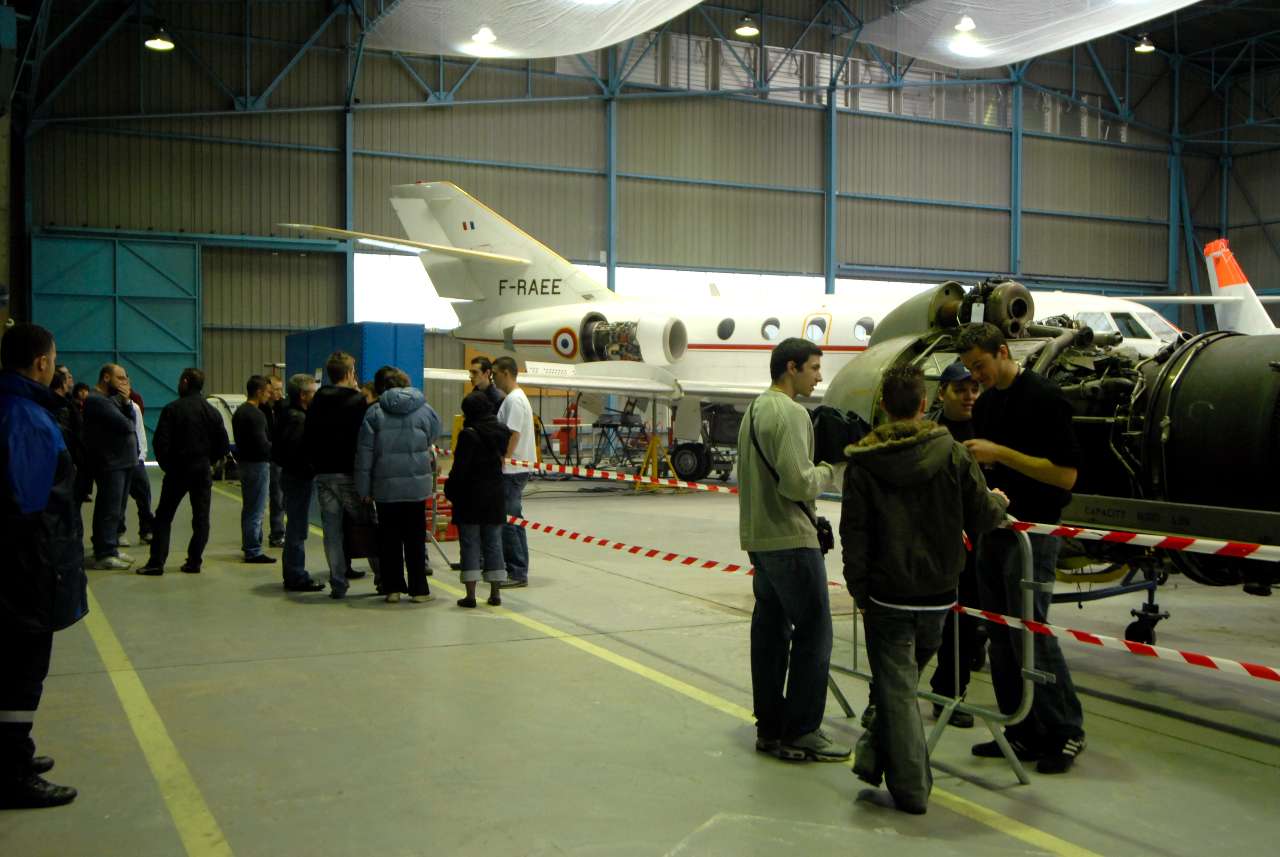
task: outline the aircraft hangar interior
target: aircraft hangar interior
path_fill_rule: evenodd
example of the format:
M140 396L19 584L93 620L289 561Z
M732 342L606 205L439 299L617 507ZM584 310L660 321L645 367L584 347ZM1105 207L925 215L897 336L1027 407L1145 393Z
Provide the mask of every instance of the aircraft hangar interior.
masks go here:
M1280 2L1253 0L34 0L0 5L0 83L4 84L0 272L0 853L8 857L327 855L1042 855L1124 857L1275 853L1280 782L1280 269Z

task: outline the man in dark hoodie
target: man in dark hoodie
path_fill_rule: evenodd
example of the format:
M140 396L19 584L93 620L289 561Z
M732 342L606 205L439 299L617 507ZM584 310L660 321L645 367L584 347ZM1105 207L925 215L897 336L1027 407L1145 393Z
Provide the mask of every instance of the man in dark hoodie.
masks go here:
M308 532L314 473L304 445L307 412L315 395L318 385L314 378L303 372L289 378L288 395L283 408L277 411L272 447L273 466L280 468L280 482L286 519L282 570L284 590L298 592L315 592L324 590L325 584L313 579L305 569L305 544Z
M96 387L90 394L83 405L85 449L94 468L98 494L94 505L92 542L96 569L116 570L128 568L133 560L119 552L118 538L131 477L137 462L138 452L134 407L128 396L131 388L128 376L123 367L110 363L101 366Z
M242 504L241 521L244 562L255 564L271 564L276 559L263 553L262 522L268 500L270 475L271 443L267 418L261 405L271 396L269 380L261 375L252 375L246 383L247 400L236 409L232 422L236 448L236 460L239 471L242 490Z
M281 548L285 546L285 525L286 515L281 478L281 467L277 462L273 453L269 469L269 495L268 509L269 531L268 543L270 547ZM280 377L273 375L268 378L269 382L269 396L262 402L261 407L267 419L268 435L273 440L273 450L277 427L277 423L286 407L284 383Z
M148 562L136 573L148 576L162 576L169 551L172 524L179 504L184 496L189 496L192 518L192 533L181 571L192 574L201 572L203 551L209 539L212 480L212 465L227 455L230 445L222 418L203 396L204 374L199 368L190 367L183 370L178 383L179 398L166 405L161 412L153 440L156 459L164 474L156 513Z
M344 549L343 525L345 513L359 524L376 521L373 504L364 502L355 490L354 475L357 439L364 419L367 403L358 383L354 356L337 350L326 361L326 373L330 383L321 387L313 399L307 414L304 437L304 446L315 474L315 491L320 508L325 553L330 572L330 598L341 599L347 594L349 576L363 576L363 572L349 574ZM376 558L368 560L376 575L378 567Z
M946 612L955 604L958 580L965 561L964 533L974 539L1001 524L1008 501L989 490L974 457L943 428L923 418L926 402L923 374L914 366L887 369L882 380L882 406L889 419L849 450L850 460L845 476L841 529L845 579L865 624L868 655L873 675L875 715L857 745L854 773L877 787L884 776L895 808L918 815L926 811L932 783L924 732L915 696L920 670L938 650Z

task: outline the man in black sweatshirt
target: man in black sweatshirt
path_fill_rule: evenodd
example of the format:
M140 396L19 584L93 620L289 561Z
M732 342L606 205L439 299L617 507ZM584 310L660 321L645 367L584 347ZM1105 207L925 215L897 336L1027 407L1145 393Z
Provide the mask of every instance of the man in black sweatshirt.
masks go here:
M280 465L276 462L273 454L269 469L269 496L268 509L269 531L268 541L271 548L282 548L285 544L285 509ZM274 443L276 435L276 424L286 406L283 381L280 377L272 375L269 379L269 394L263 401L261 405L268 424L268 435Z
M309 524L309 511L313 494L313 471L305 447L305 431L308 410L317 390L317 382L312 376L300 373L289 378L288 399L282 403L286 406L276 412L272 449L273 468L279 468L286 520L282 569L284 590L298 592L318 592L326 585L313 579L306 570L305 547Z
M244 563L267 564L275 563L276 559L263 553L262 522L268 498L270 476L271 444L267 418L261 407L270 395L270 381L262 375L252 375L246 383L247 400L236 409L232 422L242 493L241 529Z
M106 570L127 569L134 560L118 551L118 536L130 479L136 465L138 454L134 409L129 397L130 381L123 367L109 362L101 367L96 388L91 391L84 405L84 443L89 460L93 466L97 489L93 515L92 540L96 568Z
M357 523L375 522L374 507L356 494L353 475L357 438L368 406L358 384L355 360L351 355L339 351L330 355L326 364L326 373L330 383L317 390L307 413L303 442L315 475L314 483L321 514L324 548L330 572L330 598L344 598L349 586L343 535L344 512ZM378 570L376 558L369 558L376 575Z
M204 373L195 367L182 371L178 384L179 398L166 405L161 413L153 439L153 446L157 461L164 473L159 503L156 510L149 560L137 573L155 577L163 574L169 550L172 523L182 498L189 495L192 514L192 531L182 572L197 573L201 571L203 551L209 539L212 478L211 466L228 453L230 447L221 415L203 398Z

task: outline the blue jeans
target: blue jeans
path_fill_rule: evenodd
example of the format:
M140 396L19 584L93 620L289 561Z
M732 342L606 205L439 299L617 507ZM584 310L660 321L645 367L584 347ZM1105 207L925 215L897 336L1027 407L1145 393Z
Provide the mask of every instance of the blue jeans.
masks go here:
M240 462L239 467L242 495L241 525L242 533L242 548L245 558L251 558L262 554L262 523L268 497L269 479L269 462Z
M882 774L897 806L903 809L925 809L931 792L932 779L924 730L916 698L920 671L940 648L947 611L908 611L884 607L873 602L866 607L864 623L867 652L874 681L871 686L875 708L872 722L858 741L855 772L872 782Z
M528 580L529 562L526 531L523 527L507 523L503 525L502 545L507 573L510 579L524 581ZM508 516L523 517L522 506L522 493L531 475L527 473L503 474L506 513Z
M118 555L118 537L122 514L123 505L128 496L128 484L132 473L132 469L120 469L101 472L97 475L97 496L94 503L92 526L92 542L95 559L99 560Z
M325 473L316 475L314 482L317 499L320 509L325 554L330 573L330 594L344 595L349 587L346 576L347 560L344 549L343 520L344 512L358 523L367 523L376 520L374 505L362 502L355 492L353 475L349 474ZM377 559L369 558L369 563L377 577L379 566Z
M305 568L305 544L309 529L309 513L313 490L313 480L296 477L282 471L279 479L283 497L283 507L286 520L284 531L285 542L282 567L283 580L286 585L311 582L311 578Z
M1054 675L1054 684L1035 684L1032 708L1026 720L1009 729L1024 744L1035 747L1058 744L1083 735L1083 713L1064 657L1056 638L1033 634L1035 669ZM1021 616L1021 559L1015 534L1007 530L996 530L983 537L978 544L977 565L980 604L984 609L1012 616ZM1022 697L1021 656L1021 630L991 625L989 629L991 676L1000 709L1005 714L1015 711ZM1061 543L1059 537L1031 534L1032 560L1035 582L1055 581L1055 566ZM1034 620L1047 623L1052 592L1034 593Z
M753 697L759 737L792 740L818 729L823 719L828 685L832 632L826 569L821 552L813 547L748 553L754 566L753 587L755 601L750 632Z
M504 525L486 524L459 524L461 579L462 583L483 580L490 583L505 581L507 576L503 550Z
M269 489L269 538L273 541L278 541L286 537L286 516L287 508L284 501L282 479L283 471L280 465L273 462L270 464Z

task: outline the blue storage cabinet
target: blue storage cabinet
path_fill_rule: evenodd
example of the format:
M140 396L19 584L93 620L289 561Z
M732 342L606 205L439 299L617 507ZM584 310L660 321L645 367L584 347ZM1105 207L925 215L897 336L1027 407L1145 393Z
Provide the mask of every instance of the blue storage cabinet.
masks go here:
M365 322L317 329L288 335L286 339L286 372L290 375L303 373L317 377L322 383L328 383L323 370L328 357L333 351L341 350L353 355L357 364L357 374L361 382L371 380L377 369L384 365L391 365L406 371L414 387L423 390L424 346L424 328L419 324Z

